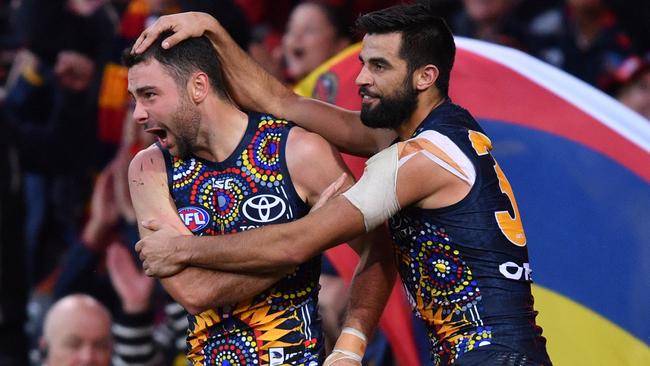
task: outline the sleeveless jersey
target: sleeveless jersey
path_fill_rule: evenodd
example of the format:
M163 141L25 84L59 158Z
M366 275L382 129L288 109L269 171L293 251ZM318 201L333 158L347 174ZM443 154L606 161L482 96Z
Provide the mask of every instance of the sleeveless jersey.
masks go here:
M531 274L524 232L512 190L503 172L490 153L491 143L479 125L467 111L447 100L431 112L408 141L399 143L400 159L413 152L413 141L440 156L446 157L444 150L425 140L424 136L439 135L462 155L471 172L464 179L473 184L469 194L456 204L441 209L426 209L407 207L391 218L389 224L395 244L396 259L407 294L417 316L425 321L432 347L434 365L452 364L465 353L479 347L496 350L508 350L525 354L541 363L549 363L541 328L536 326L531 291ZM462 172L463 165L450 162Z
M292 185L285 159L286 140L292 125L285 121L266 115L250 113L248 126L244 136L235 151L224 162L212 162L193 156L184 160L174 157L164 149L170 191L182 221L196 236L228 234L251 229L264 225L284 223L295 220L307 214L310 209L300 198ZM321 257L317 256L299 266L294 273L282 279L269 289L249 300L228 306L209 310L195 316L189 314L189 326L187 344L188 357L193 365L318 365L322 360L324 351L317 305Z

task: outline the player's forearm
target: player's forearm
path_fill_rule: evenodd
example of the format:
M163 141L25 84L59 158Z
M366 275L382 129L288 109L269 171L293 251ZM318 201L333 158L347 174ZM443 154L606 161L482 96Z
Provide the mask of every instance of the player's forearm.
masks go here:
M232 304L249 299L262 292L274 284L286 274L281 272L267 273L263 275L248 275L224 272L220 272L194 267L189 267L175 275L161 279L162 285L169 294L190 313L197 314L212 308Z
M391 248L386 245L388 241L383 238L378 238L372 246L367 246L359 264L350 291L350 297L348 309L341 333L337 340L332 352L325 361L324 365L338 364L339 361L350 362L354 364L361 364L368 342L378 322L393 285L396 273L391 256Z
M392 255L392 249L386 239L381 237L382 242L375 243L360 261L350 289L350 300L344 326L354 328L369 336L373 333L392 290L396 276L396 270Z
M280 225L271 225L231 235L196 237L179 237L179 263L229 272L245 273L275 271L297 266L325 250L360 234L365 231L362 214L345 198L341 196L330 201L323 207L296 221Z
M347 153L360 156L371 156L387 146L394 138L393 133L388 130L371 129L362 124L359 117L359 113L347 110L328 103L311 98L294 96L290 98L285 98L281 106L283 111L281 116L294 122L298 125L322 136L341 151Z
M369 337L372 335L378 323L391 291L395 277L383 277L387 281L379 285L377 280L370 280L356 279L357 285L350 288L350 301L346 317L343 326L355 328Z
M284 230L272 226L268 226L231 235L195 237L182 237L179 245L182 249L182 264L215 270L242 273L264 273L294 267L310 258L309 254L316 255L318 250L310 251L308 246L315 243L307 243L304 236L294 234L295 228L285 226L293 226L293 222L282 226Z

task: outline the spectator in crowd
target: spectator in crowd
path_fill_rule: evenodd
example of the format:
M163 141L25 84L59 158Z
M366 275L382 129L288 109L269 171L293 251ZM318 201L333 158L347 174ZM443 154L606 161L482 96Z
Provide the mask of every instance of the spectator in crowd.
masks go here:
M117 168L127 168L113 163L97 176L91 201L89 218L82 232L81 239L73 248L72 255L68 255L62 267L69 268L60 276L53 298L68 298L75 291L91 294L114 314L115 323L113 328L115 342L113 365L164 365L171 364L173 359L184 353L184 333L187 327L184 310L159 291L154 288L154 281L142 274L136 266L132 253L120 240L120 222L125 220L122 208L118 206L117 180L125 177L117 173ZM165 318L158 325L155 318L157 311ZM102 269L104 253L106 257L106 270Z
M302 2L292 10L282 42L284 59L286 63L287 74L290 79L295 82L299 81L324 62L351 44L350 26L345 21L345 17L340 9L324 3L315 1Z
M114 365L118 366L125 365L167 365L176 364L176 360L185 360L184 350L185 346L185 332L188 325L185 311L181 306L173 302L168 302L164 309L165 320L156 325L155 318L155 307L152 303L154 296L154 280L144 275L136 264L129 249L121 243L115 242L108 247L107 254L107 265L112 283L120 298L121 308L117 312L113 327L113 335L115 343Z
M153 325L154 315L150 302L154 281L140 273L133 262L130 252L122 244L114 243L109 248L108 253L112 279L119 293L122 307L112 324L111 320L112 316L107 307L87 294L74 294L66 296L56 302L48 311L45 318L43 334L39 345L42 363L49 366L78 365L106 366L111 364L117 366L140 365L171 365L182 351L178 346L178 339L164 334L156 338ZM171 322L165 326L172 326Z
M566 71L590 84L605 90L611 81L610 77L623 60L630 56L633 51L633 46L629 37L618 26L616 17L607 6L605 0L567 0L566 5L557 7L541 14L531 21L528 28L529 36L527 46L528 50L535 56Z
M517 48L522 48L524 41L524 26L514 14L518 0L463 0L463 9L450 19L450 26L456 35L473 38Z
M74 6L77 2L60 0L54 1L32 0L20 2L27 48L20 52L30 56L24 58L25 62L15 65L21 68L16 79L8 90L3 107L7 118L4 130L10 130L21 164L23 177L24 233L25 267L20 275L26 278L30 295L27 330L32 348L36 348L44 310L51 301L51 290L56 278L56 269L62 257L72 245L79 232L85 204L89 194L90 179L94 166L95 126L94 111L96 98L95 89L97 62L110 33L109 14L103 6L83 9Z
M236 0L243 10L252 28L252 39L248 52L267 72L281 80L290 83L297 83L307 74L296 76L297 70L304 69L304 64L311 64L312 70L329 57L325 57L320 63L313 62L317 57L325 55L333 56L332 47L336 47L345 38L351 37L351 31L348 25L352 23L357 14L377 9L397 3L397 0L320 0L296 1L282 0L276 1ZM320 49L304 51L311 53L311 57L302 57L300 46L310 47L316 34L325 42ZM334 29L336 35L334 40L330 39L330 29ZM292 59L288 53L293 51L296 57ZM299 59L297 64L292 63L295 59ZM305 15L314 16L306 19ZM296 45L294 40L299 41Z
M43 334L40 345L43 365L50 366L75 365L109 366L111 362L112 347L111 324L111 315L106 307L90 296L81 294L75 294L63 298L56 302L48 311L45 318Z
M91 16L70 11L70 4L63 1L35 1L22 3L29 8L30 27L28 39L32 62L23 65L20 77L9 91L5 103L9 126L14 132L14 138L25 172L26 242L27 252L27 277L32 288L49 274L57 260L52 253L68 247L69 243L68 237L75 236L79 229L78 223L81 219L93 162L93 153L79 154L79 151L93 151L94 141L94 100L93 85L96 67L96 60L106 39L104 27L107 15L102 12ZM45 259L44 252L52 256ZM59 30L51 36L52 29Z

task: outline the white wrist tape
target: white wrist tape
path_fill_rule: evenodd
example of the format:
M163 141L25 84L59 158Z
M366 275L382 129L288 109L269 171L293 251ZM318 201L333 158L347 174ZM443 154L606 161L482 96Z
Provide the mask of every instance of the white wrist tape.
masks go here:
M335 364L339 361L344 360L348 361L347 364L354 363L358 364L360 366L362 365L362 358L354 353L347 352L347 351L343 352L340 350L334 349L330 355L326 359L323 364L323 366L331 366Z
M388 148L383 150L372 157L366 162L366 166L363 174L360 179L356 184L343 194L363 215L366 231L370 231L381 224L400 210L396 192L396 185L398 165L398 155L397 144L394 144Z
M340 333L353 335L359 338L364 342L367 343L367 337L360 331L354 328L350 327L344 327Z
M340 335L337 340L332 352L325 361L324 366L329 366L340 360L345 359L350 361L357 362L360 366L364 355L367 344L367 337L360 331L351 327L344 327L342 330Z
M362 361L362 356L356 354L356 353L342 349L337 348L333 348L332 354L337 353L339 353L345 356L344 358L349 359L353 361L360 362Z

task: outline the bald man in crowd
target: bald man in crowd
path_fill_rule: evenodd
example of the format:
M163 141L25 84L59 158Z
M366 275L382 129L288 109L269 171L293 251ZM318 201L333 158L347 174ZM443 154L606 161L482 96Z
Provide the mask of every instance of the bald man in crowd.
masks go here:
M56 302L49 310L45 319L43 336L40 343L42 353L43 365L50 366L109 366L111 362L112 345L111 324L111 316L108 310L100 303L90 296L81 294L73 294L65 297Z

